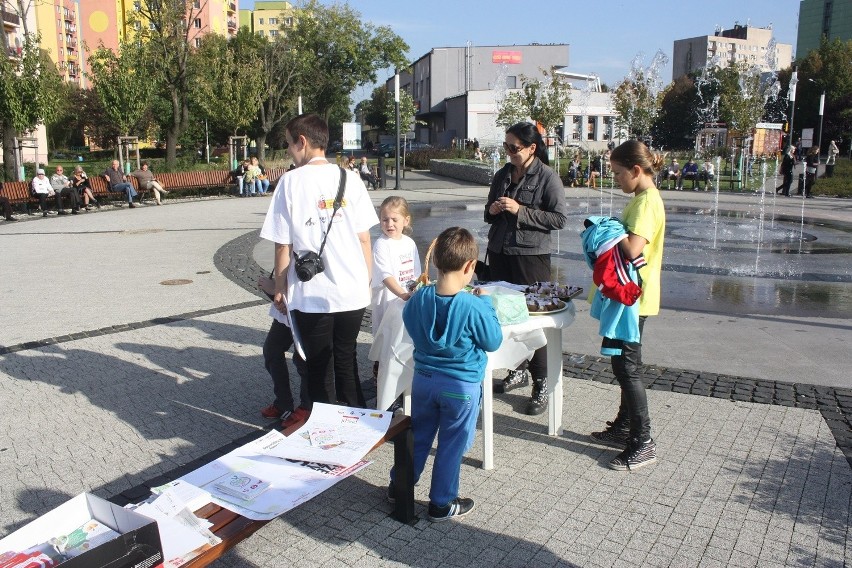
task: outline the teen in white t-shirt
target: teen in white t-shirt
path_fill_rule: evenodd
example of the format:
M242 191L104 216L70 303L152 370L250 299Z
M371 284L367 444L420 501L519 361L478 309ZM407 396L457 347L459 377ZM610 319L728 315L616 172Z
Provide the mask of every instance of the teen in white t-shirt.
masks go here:
M289 308L294 328L305 353L311 402L341 403L353 406L365 406L355 359L356 342L361 320L370 301L370 279L372 260L369 230L379 222L375 210L357 173L345 171L346 182L342 205L331 222L334 201L338 191L341 169L324 159L328 136L327 124L318 115L308 114L293 118L286 126L288 151L297 167L280 178L261 232L261 237L275 242L275 307L283 312ZM326 231L328 235L322 257L325 269L303 283L297 278L294 259L308 252L318 253Z

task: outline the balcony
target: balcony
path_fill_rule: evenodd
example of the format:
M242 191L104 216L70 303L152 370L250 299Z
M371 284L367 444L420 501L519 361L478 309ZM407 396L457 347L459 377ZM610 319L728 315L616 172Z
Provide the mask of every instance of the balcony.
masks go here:
M237 8L235 3L231 2L228 5L228 11L233 13L237 11Z
M20 20L19 15L3 11L2 17L4 24L8 24L16 27L20 26Z
M229 20L227 23L227 28L230 30L236 30L238 26L236 22L234 21Z

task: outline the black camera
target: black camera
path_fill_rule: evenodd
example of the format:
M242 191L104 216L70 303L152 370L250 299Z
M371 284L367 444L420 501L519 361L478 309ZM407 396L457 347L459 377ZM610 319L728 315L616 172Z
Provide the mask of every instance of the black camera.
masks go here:
M308 252L303 255L295 259L295 271L297 276L300 281L305 282L309 281L319 273L324 272L324 264L321 257L316 252Z

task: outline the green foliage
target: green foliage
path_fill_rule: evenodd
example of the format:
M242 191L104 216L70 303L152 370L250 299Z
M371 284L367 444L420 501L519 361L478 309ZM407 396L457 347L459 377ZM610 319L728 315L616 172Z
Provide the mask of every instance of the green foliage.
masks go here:
M416 107L413 98L407 91L401 90L400 95L399 109L400 115L400 132L404 134L412 130L414 119L416 112ZM386 130L383 132L395 133L396 129L396 111L394 98L391 92L385 99L385 105L383 109Z
M13 59L4 55L0 60L0 124L20 132L34 128L38 124L51 121L57 112L59 98L61 91L62 80L47 53L40 49L40 36L26 36L20 57Z
M541 124L549 131L553 131L563 120L571 100L570 91L570 84L562 81L554 74L543 71L544 79L521 76L522 91L510 93L499 107L496 123L505 129L528 118Z
M616 120L617 127L627 132L629 136L641 137L649 134L652 125L658 112L660 104L660 98L655 94L644 71L638 71L633 79L627 78L617 85L614 92L614 107L617 113Z
M155 86L146 52L139 42L127 42L121 41L118 53L101 46L88 56L92 71L86 74L92 83L93 89L101 103L106 118L117 127L118 131L123 135L140 134L142 119L146 115Z
M720 102L719 107L720 119L727 124L730 131L743 136L749 135L764 114L765 96L761 85L759 69L753 68L747 68L744 63L737 62L730 66L716 71L716 75L720 86Z
M194 81L194 88L191 92L192 99L206 118L235 135L239 129L247 127L257 112L260 105L264 87L263 80L264 71L260 54L252 45L246 42L229 42L227 38L217 34L208 34L202 39L200 48L194 58L197 64L193 67Z
M689 77L685 75L676 80L663 92L660 111L653 124L651 131L656 144L667 148L678 149L685 149L694 147L695 137L701 121L696 111L700 108L701 102L695 82Z
M841 41L837 38L830 40L823 39L819 49L811 51L798 65L798 86L794 129L799 132L802 127L819 129L819 100L821 93L826 92L823 121L823 146L827 146L827 140L844 138L848 139L852 134L852 60L852 40Z
M287 32L287 43L295 50L300 67L298 81L299 89L306 103L305 109L319 114L327 118L336 106L349 106L351 92L358 86L377 82L376 70L391 67L401 68L406 65L405 54L409 46L387 26L377 26L362 21L361 15L347 4L337 4L325 6L314 0L310 0L304 7L296 10L296 25Z

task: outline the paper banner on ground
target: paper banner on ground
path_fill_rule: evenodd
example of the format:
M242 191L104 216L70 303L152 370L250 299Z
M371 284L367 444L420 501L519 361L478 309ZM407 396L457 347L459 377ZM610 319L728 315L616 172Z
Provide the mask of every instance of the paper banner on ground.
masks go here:
M323 463L349 467L359 462L385 435L392 419L392 413L386 411L348 407L318 403L314 403L310 418L301 428L267 451L267 455L285 459L298 460Z
M213 503L253 520L270 520L309 500L350 475L367 466L370 462L358 461L350 467L344 467L308 461L280 459L267 454L287 439L279 431L271 431L265 435L223 456L182 477L182 480L210 492ZM230 472L239 472L269 481L270 487L254 499L247 501L216 491L215 484L220 477Z

